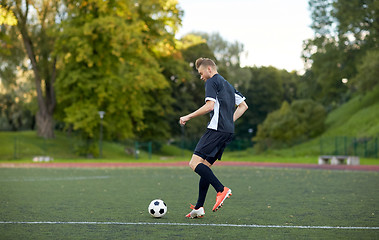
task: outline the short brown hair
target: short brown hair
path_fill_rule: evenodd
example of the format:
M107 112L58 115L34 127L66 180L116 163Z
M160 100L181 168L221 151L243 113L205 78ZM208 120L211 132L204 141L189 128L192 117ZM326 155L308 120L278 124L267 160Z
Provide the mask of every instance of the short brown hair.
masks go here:
M197 71L200 67L200 66L204 66L206 67L210 66L215 69L217 68L216 64L211 59L207 58L198 58L195 63Z

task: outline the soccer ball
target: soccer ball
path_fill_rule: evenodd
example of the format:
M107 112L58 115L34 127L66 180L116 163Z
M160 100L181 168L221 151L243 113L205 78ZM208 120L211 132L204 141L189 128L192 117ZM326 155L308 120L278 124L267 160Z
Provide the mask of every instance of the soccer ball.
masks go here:
M164 216L167 212L167 207L163 200L159 199L156 199L152 201L151 202L149 205L148 210L152 217L159 218Z

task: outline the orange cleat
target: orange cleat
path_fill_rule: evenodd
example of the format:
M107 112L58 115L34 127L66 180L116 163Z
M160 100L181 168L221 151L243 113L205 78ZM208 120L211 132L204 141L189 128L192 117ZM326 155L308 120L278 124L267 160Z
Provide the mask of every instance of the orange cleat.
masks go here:
M232 194L232 193L231 189L230 189L226 187L225 186L223 192L221 192L217 193L216 200L216 202L212 210L215 212L216 211L220 208L222 207L223 203L227 197L228 199Z

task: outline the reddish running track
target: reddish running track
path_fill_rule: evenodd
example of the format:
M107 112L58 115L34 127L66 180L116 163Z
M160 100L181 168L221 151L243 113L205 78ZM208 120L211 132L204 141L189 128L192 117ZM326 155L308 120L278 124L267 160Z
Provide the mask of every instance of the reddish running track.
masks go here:
M182 162L151 163L140 163L136 162L130 163L114 163L110 162L96 163L0 163L0 168L119 168L142 167L184 167L188 166L188 162ZM223 161L218 161L214 166L233 166L256 167L285 168L317 169L336 170L363 171L379 171L379 165L328 165L306 164L282 163L254 162Z

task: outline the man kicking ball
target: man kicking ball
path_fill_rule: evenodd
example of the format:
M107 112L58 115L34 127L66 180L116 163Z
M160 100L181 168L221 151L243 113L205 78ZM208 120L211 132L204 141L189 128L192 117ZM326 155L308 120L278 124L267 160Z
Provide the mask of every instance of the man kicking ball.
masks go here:
M184 125L191 119L205 114L210 113L210 121L204 134L199 141L190 160L189 165L200 177L199 184L199 194L196 206L191 205L192 211L185 217L192 218L204 217L205 212L203 207L210 184L217 191L216 202L212 211L217 211L223 204L224 200L232 195L232 190L223 185L214 174L211 167L216 160L220 160L226 145L232 141L234 130L234 123L248 108L244 96L240 93L227 81L217 72L217 66L211 59L205 58L200 58L196 60L196 68L205 84L205 104L195 111L185 116L180 117L180 124Z

